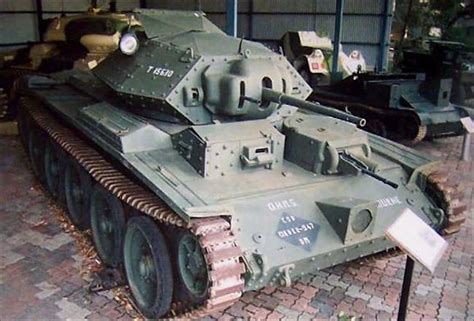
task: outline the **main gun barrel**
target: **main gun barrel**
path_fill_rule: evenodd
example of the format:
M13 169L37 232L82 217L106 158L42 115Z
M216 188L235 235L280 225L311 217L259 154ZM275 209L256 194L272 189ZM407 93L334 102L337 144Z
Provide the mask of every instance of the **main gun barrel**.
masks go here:
M263 88L262 99L266 100L280 104L284 104L289 105L325 115L340 119L349 122L356 124L358 127L362 127L366 124L366 120L364 119L339 110L326 107L316 103L310 102L303 100L287 95L281 93L267 88Z

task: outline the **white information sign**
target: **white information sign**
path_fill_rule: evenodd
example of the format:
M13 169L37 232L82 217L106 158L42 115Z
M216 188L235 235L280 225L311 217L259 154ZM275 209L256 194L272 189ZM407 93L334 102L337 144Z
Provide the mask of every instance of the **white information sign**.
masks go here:
M474 123L471 117L465 117L460 119L461 122L468 133L473 133L474 131Z
M406 208L395 222L386 229L385 233L390 240L391 240L413 259L420 263L433 273L435 268L449 244L435 231L412 211L410 209Z

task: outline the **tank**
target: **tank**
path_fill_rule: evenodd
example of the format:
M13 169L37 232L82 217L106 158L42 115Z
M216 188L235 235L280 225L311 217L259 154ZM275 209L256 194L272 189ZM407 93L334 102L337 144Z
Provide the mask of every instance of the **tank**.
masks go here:
M411 144L415 144L426 138L430 139L451 136L463 135L465 131L460 119L464 117L469 117L468 111L463 107L450 103L452 79L438 79L426 80L424 74L413 74L355 73L347 78L331 85L315 87L314 92L309 99L339 109L343 110L367 119L367 130L378 135L394 140L402 141Z
M453 83L452 88L451 102L457 104L464 105L465 101L474 98L474 49L473 45L467 46L463 43L450 41L436 40L431 40L427 42L427 48L404 48L402 51L402 58L398 66L402 72L410 72L425 73L428 80L447 78L451 78Z
M46 74L74 68L86 70L93 68L109 54L117 49L119 39L123 30L130 28L139 28L139 23L135 20L130 21L130 17L124 14L113 12L104 12L97 9L90 9L87 13L59 17L45 20L46 29L43 35L43 42L35 43L15 51L0 54L0 119L9 120L16 118L16 110L15 105L17 84L14 82L24 75L31 74Z
M144 10L134 12L143 26L143 32L124 34L120 41L120 48L91 71L70 71L48 77L31 75L24 80L20 108L20 132L34 171L51 196L64 206L71 222L80 230L91 230L92 240L103 264L124 274L134 304L143 316L150 318L167 316L200 317L232 305L244 292L268 286L289 286L301 275L394 248L383 232L408 207L440 233L447 236L457 232L465 217L457 182L445 174L438 162L413 150L362 130L364 119L305 100L312 90L286 59L260 44L227 36L200 12Z

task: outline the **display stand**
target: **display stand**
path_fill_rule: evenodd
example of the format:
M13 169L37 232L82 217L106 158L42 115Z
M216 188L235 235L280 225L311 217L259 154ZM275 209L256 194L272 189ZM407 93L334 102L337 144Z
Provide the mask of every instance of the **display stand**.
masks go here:
M398 247L407 254L404 276L402 286L397 321L406 321L407 310L410 294L410 290L415 262L415 260L421 264L432 273L439 262L444 252L446 251L448 244L437 232L419 217L410 208L405 208L401 214L385 231L386 236Z

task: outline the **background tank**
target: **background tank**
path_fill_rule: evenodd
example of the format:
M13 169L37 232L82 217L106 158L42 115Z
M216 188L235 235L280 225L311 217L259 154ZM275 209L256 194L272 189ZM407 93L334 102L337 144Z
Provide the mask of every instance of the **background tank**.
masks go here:
M51 78L33 76L28 78L23 92L20 117L21 135L36 173L53 197L66 204L69 218L80 229L91 229L94 244L104 265L120 270L122 266L135 304L145 317L160 317L172 312L191 317L199 317L231 305L246 291L270 285L290 286L295 277L393 247L384 236L384 230L407 207L443 234L455 233L464 219L462 204L456 189L432 160L412 150L358 129L365 122L361 118L305 101L311 90L285 58L275 54L261 45L227 36L198 12L142 10L136 12L145 33L123 35L120 48L91 72L66 72Z
M434 80L438 79L449 78L453 80L451 101L456 104L464 105L465 101L474 98L474 48L459 42L436 40L428 41L427 48L404 48L402 51L402 58L398 66L402 72L408 72L425 73L428 80Z
M127 15L113 12L105 12L91 8L87 13L60 17L45 20L46 29L43 36L43 42L30 45L24 48L11 52L7 52L0 55L0 119L14 119L16 114L15 105L15 81L22 75L37 73L44 74L75 68L87 70L93 68L109 54L117 49L121 33L130 26L132 29L139 28L138 22L130 19Z
M426 82L424 74L392 74L356 73L345 79L332 85L316 87L310 99L336 108L348 111L356 115L367 119L367 130L377 134L391 139L416 143L426 138L432 138L461 135L465 132L460 119L470 115L463 107L451 104L449 100L451 92L452 83L451 79L434 79Z

